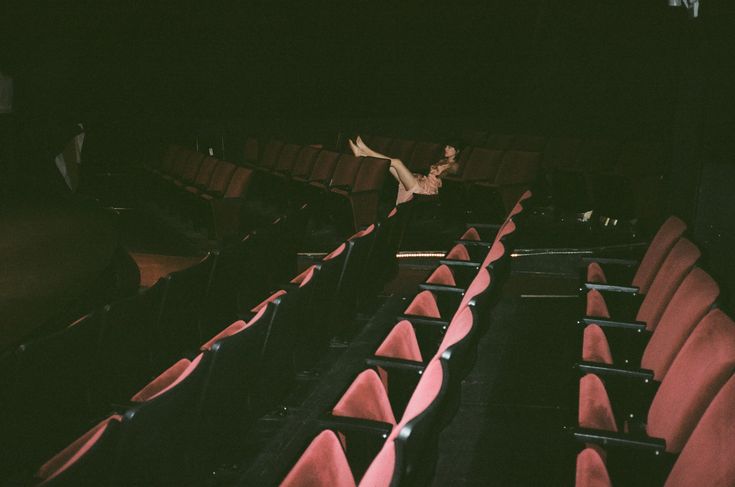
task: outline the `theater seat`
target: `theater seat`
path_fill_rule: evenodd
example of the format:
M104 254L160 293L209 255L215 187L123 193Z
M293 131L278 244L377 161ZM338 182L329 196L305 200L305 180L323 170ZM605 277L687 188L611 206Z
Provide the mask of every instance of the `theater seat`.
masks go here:
M735 418L733 414L735 410L735 377L730 377L711 402L696 425L670 470L666 472L666 464L659 463L650 477L654 479L665 478L663 483L646 482L646 478L641 478L646 471L642 469L630 469L624 472L629 474L629 481L643 482L653 487L659 485L666 487L687 487L695 485L701 487L722 487L735 485ZM604 461L598 452L591 448L586 448L577 456L576 487L609 487L613 485L626 485L626 478L615 479L614 484L609 475Z
M665 259L676 243L686 230L686 223L672 215L665 221L651 241L630 283L617 283L637 287L639 293L646 294L648 290ZM586 276L586 282L594 284L608 284L608 278L601 264L607 263L611 265L618 263L629 265L634 263L612 259L594 260L587 265Z
M623 431L664 439L666 452L675 453L680 452L697 422L711 401L735 370L735 323L719 309L710 312L692 333L675 359L648 406L645 399L634 400L636 395L633 385L623 398L609 396L602 380L597 375L588 374L580 379L579 408L579 427L616 432ZM620 407L614 412L611 398ZM642 386L647 386L653 378L649 378Z
M109 476L114 460L115 448L118 440L120 422L123 416L113 415L102 421L43 464L37 471L34 477L39 485L59 487L64 486L72 487L84 485L106 485L111 480Z
M612 355L611 346L603 328L593 323L585 327L583 336L582 359L587 362L600 364L636 366L653 371L655 380L662 380L674 358L692 331L713 305L719 294L719 288L714 280L702 269L695 267L687 276L667 304L658 325L651 335L646 334L628 333L637 335L636 346L625 346L633 338L625 336L617 342L618 347L612 347L616 354Z
M677 288L698 260L701 254L698 247L685 238L681 238L675 245L665 260L655 277L648 291L638 307L629 306L622 310L629 314L635 313L635 319L649 331L654 331L666 306L671 299ZM604 295L596 289L591 289L586 296L586 321L591 322L596 318L600 318L597 323L602 324L604 320L609 319L611 315Z

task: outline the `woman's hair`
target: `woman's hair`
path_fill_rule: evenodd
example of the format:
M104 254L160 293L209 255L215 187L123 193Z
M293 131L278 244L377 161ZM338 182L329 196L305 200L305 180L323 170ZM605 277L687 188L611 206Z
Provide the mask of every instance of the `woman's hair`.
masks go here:
M454 147L458 156L460 152L461 153L464 148L465 144L458 138L449 138L444 141L444 145Z

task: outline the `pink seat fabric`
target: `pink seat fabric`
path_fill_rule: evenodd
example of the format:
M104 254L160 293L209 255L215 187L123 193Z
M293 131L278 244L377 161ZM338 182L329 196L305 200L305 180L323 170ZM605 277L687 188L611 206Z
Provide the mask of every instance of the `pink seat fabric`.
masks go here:
M666 441L666 452L675 453L680 451L710 402L735 370L735 323L718 308L710 312L692 333L677 356L660 385L649 408L645 428L648 436L662 438ZM615 417L603 383L597 376L589 374L580 379L579 408L579 424L584 427L612 431L617 431Z
M680 285L667 305L656 329L653 333L640 360L640 367L654 371L655 380L661 381L666 374L671 363L694 328L700 322L719 295L719 288L716 283L706 272L699 268L694 268ZM610 364L614 362L605 334L601 327L593 324L585 328L583 342L583 360Z
M659 229L648 247L632 280L631 285L639 288L640 292L643 294L647 293L652 282L665 259L678 240L687 229L687 224L675 216L670 216ZM607 281L604 271L600 265L596 263L592 263L588 266L587 281L597 283L606 283Z
M388 335L375 352L376 356L391 358L396 358L421 362L422 358L415 332L410 322L406 320L402 320L393 327Z
M400 421L393 429L387 441L395 439L400 433L402 427L425 411L430 404L436 399L440 391L444 381L444 371L440 359L433 359L426 367L419 382L406 407L403 415Z
M342 446L336 434L328 429L320 433L310 444L279 486L284 487L322 487L326 486L343 487L355 487L356 484Z
M359 418L385 422L395 425L396 422L386 390L378 374L373 369L367 369L359 374L331 411L333 415Z
M404 312L406 314L415 315L433 318L441 318L441 315L435 297L429 290L418 293L409 305Z
M430 284L437 284L442 285L455 286L456 284L453 273L448 265L442 264L437 267L430 275L427 279L426 282Z
M586 448L577 455L575 487L613 487L606 468L604 461L600 454L594 448Z
M722 388L707 409L682 450L663 487L686 487L694 485L702 487L721 487L735 485L735 421L733 415L735 408L735 378L730 378L726 385Z
M161 374L133 396L131 402L144 402L149 401L163 394L177 385L192 373L199 364L202 358L203 354L200 353L194 360L182 359Z
M107 430L111 423L115 422L119 423L123 417L119 415L113 415L100 422L46 462L39 468L35 475L36 478L41 480L45 483L53 479L64 472L86 455L95 444L100 440Z
M587 374L580 379L579 388L579 398L578 421L580 427L596 429L617 432L618 429L612 407L604 385L598 376L591 374Z

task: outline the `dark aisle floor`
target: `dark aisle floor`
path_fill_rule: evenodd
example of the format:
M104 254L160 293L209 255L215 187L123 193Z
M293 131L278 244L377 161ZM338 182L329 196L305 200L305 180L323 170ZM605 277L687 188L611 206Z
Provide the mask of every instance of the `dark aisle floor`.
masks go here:
M578 300L565 298L522 298L524 288L544 289L547 294L566 294L571 284L556 277L550 278L513 275L506 284L504 296L493 310L488 330L479 343L477 363L463 383L461 406L454 420L440 436L441 450L433 486L472 486L489 485L520 486L572 485L567 476L572 470L571 457L561 448L562 432L561 427L574 404L570 351L576 350L574 318L579 308Z

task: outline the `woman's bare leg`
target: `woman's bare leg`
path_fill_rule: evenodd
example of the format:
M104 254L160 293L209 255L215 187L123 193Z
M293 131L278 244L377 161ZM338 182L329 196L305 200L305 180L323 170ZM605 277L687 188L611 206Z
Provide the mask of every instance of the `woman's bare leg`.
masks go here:
M407 168L405 166L401 160L396 158L391 158L385 155L370 149L358 135L354 144L359 152L363 155L390 160L390 171L392 175L398 182L402 184L407 191L409 191L415 187L418 183L417 179L411 171ZM352 143L350 140L350 147L355 151Z
M405 166L400 159L390 159L391 163L390 169L395 178L402 184L407 191L411 191L418 183L418 181L412 172L407 168Z

